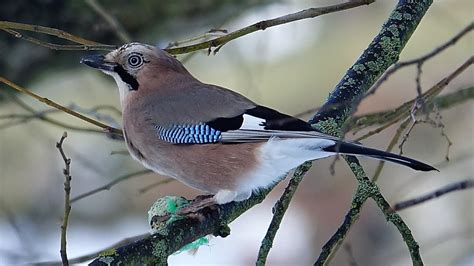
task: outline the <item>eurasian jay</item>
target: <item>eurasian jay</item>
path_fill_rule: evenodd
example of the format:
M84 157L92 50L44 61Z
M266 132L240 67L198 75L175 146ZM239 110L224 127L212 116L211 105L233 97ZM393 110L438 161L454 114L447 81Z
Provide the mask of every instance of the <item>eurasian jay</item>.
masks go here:
M192 76L178 60L161 49L141 43L129 43L105 55L95 55L84 57L81 62L91 67L96 68L113 77L118 85L123 115L123 132L129 152L132 156L146 167L160 174L172 177L194 188L213 195L216 203L220 204L248 199L253 191L271 186L291 170L306 161L318 159L338 154L361 155L404 165L420 171L437 170L431 166L410 158L362 146L358 143L342 141L338 138L321 133L304 121L257 104L237 93L221 87L203 83Z

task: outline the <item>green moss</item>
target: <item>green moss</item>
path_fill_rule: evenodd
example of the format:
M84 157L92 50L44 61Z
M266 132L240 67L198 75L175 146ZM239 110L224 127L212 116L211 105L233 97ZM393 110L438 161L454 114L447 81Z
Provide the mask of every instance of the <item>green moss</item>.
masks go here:
M114 261L114 257L106 256L105 257L101 257L100 256L99 261L104 263L108 265L111 265Z
M404 19L403 18L403 14L397 11L393 11L389 18L389 19L400 20Z
M167 258L168 254L169 256L166 246L166 242L162 240L160 240L155 242L154 241L153 246L152 255L157 258Z
M351 85L355 85L356 83L356 82L353 78L349 78L345 81L344 85L351 86Z
M341 133L340 131L341 125L335 118L328 118L328 119L321 121L313 125L316 129L326 134L332 135L333 136L340 137Z
M200 246L205 245L209 243L209 239L206 237L202 237L182 247L181 249L174 253L174 254L178 254L185 251L191 250L198 249Z
M387 56L392 60L398 56L400 48L400 40L397 38L393 38L385 36L381 38L380 44L385 56Z
M399 34L398 26L394 24L390 25L388 28L387 26L387 30L391 32L394 38L395 37L399 37L400 33Z
M158 233L164 235L168 234L167 226L175 221L184 218L176 214L182 207L186 206L191 202L186 199L182 197L170 196L165 196L165 197L157 199L149 210L148 213L148 221L151 227L152 233ZM169 216L165 222L158 220L156 223L152 218L156 216L161 217L165 216Z
M368 61L366 64L369 70L375 73L380 73L382 70L384 65L383 60L382 58L382 60L377 57L376 60ZM383 62L380 62L381 61Z
M112 248L108 249L100 253L99 254L100 257L112 256L116 256L117 254L116 250L115 248Z
M362 64L358 64L354 65L352 69L359 74L363 74L361 73L367 68Z
M413 16L412 15L408 13L404 13L403 16L404 19L407 20L412 20L413 18Z
M365 177L365 172L361 165L357 163L350 163L350 165L349 165L351 169L358 179L359 178Z

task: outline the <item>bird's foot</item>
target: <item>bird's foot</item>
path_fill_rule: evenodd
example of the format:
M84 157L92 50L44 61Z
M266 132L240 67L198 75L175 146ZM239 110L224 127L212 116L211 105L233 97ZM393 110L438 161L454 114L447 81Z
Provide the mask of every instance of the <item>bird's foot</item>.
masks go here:
M185 206L178 210L177 214L180 215L185 215L193 213L196 213L201 210L205 208L213 206L217 204L213 196L211 195L203 195L196 197L191 203Z

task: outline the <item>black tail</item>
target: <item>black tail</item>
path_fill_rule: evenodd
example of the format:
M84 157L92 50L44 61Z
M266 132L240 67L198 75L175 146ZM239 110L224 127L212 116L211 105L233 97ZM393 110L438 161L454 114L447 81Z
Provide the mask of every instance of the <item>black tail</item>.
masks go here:
M419 161L409 158L395 154L375 149L365 147L355 144L341 142L323 149L325 151L351 155L361 155L370 157L382 160L400 164L407 166L415 170L422 171L430 171L434 170L438 171L437 169L429 165Z

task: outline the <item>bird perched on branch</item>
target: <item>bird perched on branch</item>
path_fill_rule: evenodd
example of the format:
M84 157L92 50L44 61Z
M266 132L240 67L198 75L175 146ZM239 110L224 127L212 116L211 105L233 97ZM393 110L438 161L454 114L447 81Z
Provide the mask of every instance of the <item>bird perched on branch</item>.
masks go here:
M257 104L237 93L221 87L203 83L192 76L178 60L161 49L141 43L129 43L105 55L95 55L84 57L81 62L91 67L96 68L113 77L118 85L123 115L123 132L130 154L146 167L160 174L172 177L194 188L213 195L213 200L219 204L248 199L253 191L271 186L291 170L306 161L318 159L338 154L360 155L401 164L422 171L437 170L430 165L402 156L362 146L356 143L342 141L335 137L319 132L308 123L299 119Z

